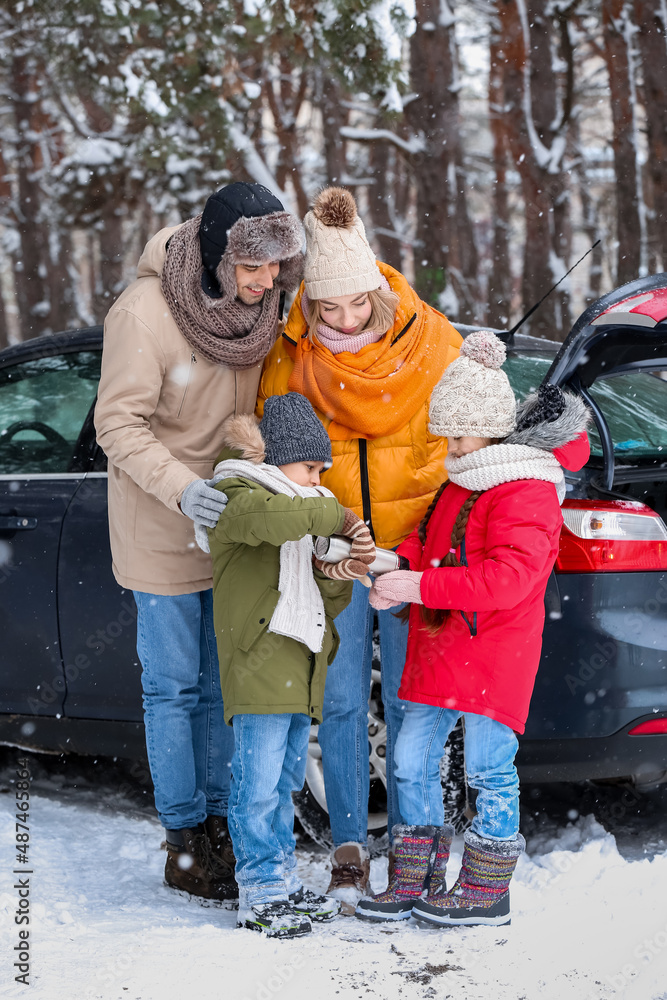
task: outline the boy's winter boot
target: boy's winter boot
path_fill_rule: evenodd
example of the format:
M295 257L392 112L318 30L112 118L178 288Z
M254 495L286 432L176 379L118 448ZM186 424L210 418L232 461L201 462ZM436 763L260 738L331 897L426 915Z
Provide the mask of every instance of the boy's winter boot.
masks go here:
M444 886L445 874L454 828L448 825L441 827L396 825L392 831L393 848L390 857L390 877L387 890L371 899L361 899L355 912L358 918L379 921L389 921L409 918L416 900L431 886L434 877L438 886Z
M235 881L224 878L220 863L213 854L210 841L204 827L201 823L198 827L166 831L167 860L165 866L165 882L169 887L206 899L222 902L234 900L239 896Z
M449 892L435 892L415 902L412 913L417 920L433 925L476 924L502 925L510 923L510 908L509 885L519 857L525 848L525 841L521 834L511 841L496 841L483 838L469 830L464 835L465 845L461 868L457 881Z
M367 849L364 845L353 842L346 842L334 850L332 857L332 869L330 883L325 895L341 902L341 912L345 915L354 915L356 906L360 899L369 895L370 857Z
M289 894L289 900L297 911L303 914L313 921L322 922L331 920L341 911L341 902L332 897L316 893L303 886L298 890Z
M238 888L235 878L235 868L236 860L234 854L233 847L226 817L214 815L206 818L204 825L211 846L212 856L212 866L222 881L228 883L230 891L230 898L238 898Z
M262 903L239 909L237 921L237 926L258 931L268 937L283 938L291 938L305 935L312 931L311 921L307 916L297 910L291 900L283 900L274 902Z

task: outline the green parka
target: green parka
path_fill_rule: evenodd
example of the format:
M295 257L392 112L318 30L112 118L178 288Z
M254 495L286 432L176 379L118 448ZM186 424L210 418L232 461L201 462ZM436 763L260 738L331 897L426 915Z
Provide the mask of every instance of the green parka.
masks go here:
M280 545L289 540L297 540L308 534L328 536L341 529L345 511L335 498L304 498L273 494L248 478L223 479L216 487L228 495L228 503L215 528L208 533L213 566L214 619L226 721L229 725L234 714L305 713L318 723L321 719L327 666L333 662L340 641L332 620L350 603L352 583L330 580L317 570L312 569L324 603L327 626L321 651L315 654L297 640L267 631L279 594ZM222 451L219 459L249 457L243 450Z

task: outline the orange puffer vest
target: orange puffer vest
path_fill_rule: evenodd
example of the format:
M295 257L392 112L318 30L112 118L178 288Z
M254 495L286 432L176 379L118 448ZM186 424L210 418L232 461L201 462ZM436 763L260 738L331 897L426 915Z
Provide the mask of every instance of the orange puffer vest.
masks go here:
M323 485L330 489L344 506L349 507L369 524L379 547L393 548L406 538L423 516L436 490L446 477L444 462L447 440L428 433L428 412L430 399L426 397L402 428L384 437L353 437L343 440L332 440L333 466L321 476ZM272 395L282 395L290 391L288 385L294 366L295 346L308 330L300 305L303 285L292 306L285 331L266 358L260 383L256 413L261 417L265 399ZM402 334L409 338L415 297L402 275L386 264L377 263L390 285L401 297L397 313L397 324L391 332L392 341ZM462 338L444 316L417 299L417 309L429 310L426 320L446 341L442 371L457 357ZM326 428L337 417L336 413L327 416L315 409Z

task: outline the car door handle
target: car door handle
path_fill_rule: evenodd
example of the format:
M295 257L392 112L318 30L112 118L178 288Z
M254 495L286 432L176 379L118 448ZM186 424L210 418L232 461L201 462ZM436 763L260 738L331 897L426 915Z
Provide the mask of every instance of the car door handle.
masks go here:
M0 515L0 531L32 530L36 528L37 524L37 518L33 517L25 517L18 515Z

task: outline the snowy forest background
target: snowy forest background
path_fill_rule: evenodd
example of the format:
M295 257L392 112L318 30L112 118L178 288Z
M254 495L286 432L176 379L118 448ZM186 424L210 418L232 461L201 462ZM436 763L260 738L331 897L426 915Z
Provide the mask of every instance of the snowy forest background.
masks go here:
M0 346L43 333L100 322L117 294L131 280L142 245L156 230L199 213L208 194L232 179L255 179L282 193L286 206L303 217L315 192L326 183L342 183L354 192L377 256L404 271L422 296L460 322L505 327L523 314L599 238L600 244L529 321L531 334L562 339L581 308L615 285L667 267L667 0L158 0L1 0L0 16Z

